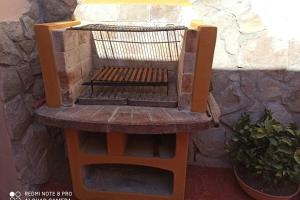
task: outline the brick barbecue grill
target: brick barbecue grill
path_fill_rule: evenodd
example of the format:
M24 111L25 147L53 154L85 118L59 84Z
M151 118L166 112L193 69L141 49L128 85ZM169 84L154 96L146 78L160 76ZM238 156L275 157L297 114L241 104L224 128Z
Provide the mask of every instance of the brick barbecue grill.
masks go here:
M46 125L63 128L67 145L74 192L78 199L90 200L94 199L151 200L184 200L186 169L188 157L189 134L207 129L218 124L219 109L210 91L210 76L216 38L216 27L194 24L190 27L170 25L149 27L94 24L79 26L80 22L76 21L35 25L35 29L38 43L47 103L36 110L36 120Z
M184 33L187 28L183 26L175 26L171 25L165 26L148 27L136 26L123 26L99 24L91 24L83 26L69 28L68 30L75 30L92 32L94 48L94 54L97 66L91 73L88 79L82 84L90 86L85 88L78 100L77 104L110 104L150 106L177 107L177 98L176 79L177 69Z

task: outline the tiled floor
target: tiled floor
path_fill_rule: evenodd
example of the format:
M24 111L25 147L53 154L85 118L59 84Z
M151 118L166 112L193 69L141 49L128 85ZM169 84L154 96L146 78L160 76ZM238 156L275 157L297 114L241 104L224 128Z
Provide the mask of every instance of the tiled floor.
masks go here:
M186 189L185 200L253 200L249 197L240 189L235 179L231 169L213 168L206 168L195 166L189 166L187 173L187 182ZM42 187L42 191L60 191L71 190L71 183L69 179L68 173L64 168L60 168L50 181ZM299 200L300 198L299 196L293 200ZM75 198L72 200L76 200Z
M251 200L239 187L236 181L231 169L215 168L206 168L195 166L189 166L187 174L187 184L186 189L185 200Z

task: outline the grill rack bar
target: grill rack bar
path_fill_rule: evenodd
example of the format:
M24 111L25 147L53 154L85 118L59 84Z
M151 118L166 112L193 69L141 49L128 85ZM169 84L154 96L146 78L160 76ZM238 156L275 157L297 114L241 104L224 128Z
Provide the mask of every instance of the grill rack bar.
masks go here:
M80 26L76 26L68 28L68 30L75 30L94 31L101 31L120 32L147 32L168 31L185 30L188 28L185 26L176 26L172 24L171 24L164 26L131 26L119 25L99 24L88 24L86 25Z

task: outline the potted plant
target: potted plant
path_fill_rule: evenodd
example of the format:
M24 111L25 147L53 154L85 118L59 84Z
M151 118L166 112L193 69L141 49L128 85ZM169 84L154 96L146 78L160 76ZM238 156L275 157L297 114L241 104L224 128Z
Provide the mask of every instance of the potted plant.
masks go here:
M233 129L233 134L229 143L228 144L227 149L233 162L235 176L243 190L256 200L288 200L295 196L299 193L300 173L300 130L293 125L285 127L273 118L271 111L266 110L262 119L255 122L252 122L248 114L243 114L236 124Z

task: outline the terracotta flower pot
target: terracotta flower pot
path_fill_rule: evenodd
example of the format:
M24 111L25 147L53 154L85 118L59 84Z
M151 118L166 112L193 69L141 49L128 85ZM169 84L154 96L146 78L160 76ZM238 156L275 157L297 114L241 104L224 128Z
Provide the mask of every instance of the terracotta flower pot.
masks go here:
M257 200L289 200L298 195L300 191L300 187L298 187L298 190L293 194L289 196L275 196L264 193L251 187L244 182L238 175L235 166L234 169L234 173L236 178L238 182L241 187L248 195Z

